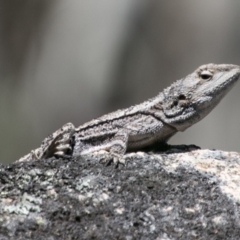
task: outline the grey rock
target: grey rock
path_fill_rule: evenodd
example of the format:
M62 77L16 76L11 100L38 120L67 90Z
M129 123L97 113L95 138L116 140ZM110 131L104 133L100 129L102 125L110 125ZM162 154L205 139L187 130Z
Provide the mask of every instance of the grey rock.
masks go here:
M188 152L148 153L139 152L126 154L126 165L114 165L106 166L93 159L71 158L72 159L56 158L14 163L0 168L0 239L155 239L239 239L240 233L240 154L233 152L202 150L194 150Z

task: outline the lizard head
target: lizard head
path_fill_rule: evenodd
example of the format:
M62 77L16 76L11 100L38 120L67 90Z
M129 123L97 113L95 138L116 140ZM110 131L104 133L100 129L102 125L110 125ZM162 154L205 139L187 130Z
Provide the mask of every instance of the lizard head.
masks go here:
M175 128L179 131L183 131L202 119L215 107L234 85L237 81L240 75L240 66L227 64L208 64L200 67L186 77L173 83L169 88L165 89L162 93L162 105L163 121Z

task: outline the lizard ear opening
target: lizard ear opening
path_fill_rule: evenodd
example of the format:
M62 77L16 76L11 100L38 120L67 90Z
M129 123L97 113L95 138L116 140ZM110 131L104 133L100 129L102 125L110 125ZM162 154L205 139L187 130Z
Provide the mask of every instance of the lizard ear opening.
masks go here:
M186 100L186 96L182 94L181 93L178 97L179 100Z

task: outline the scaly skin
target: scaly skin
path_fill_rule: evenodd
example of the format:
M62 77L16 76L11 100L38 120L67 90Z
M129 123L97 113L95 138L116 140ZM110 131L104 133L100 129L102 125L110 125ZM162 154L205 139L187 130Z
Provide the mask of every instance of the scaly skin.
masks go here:
M128 151L134 151L157 144L164 144L175 134L179 131L183 131L205 117L223 98L234 85L237 81L240 75L240 67L236 65L226 64L208 64L200 67L192 73L184 78L173 83L172 85L161 92L155 97L135 106L108 114L84 124L77 128L70 123L65 125L50 136L45 139L42 146L19 160L27 160L33 158L38 159L65 155L82 156L94 154L103 151L109 155L105 160L113 159L114 163L123 162L123 155Z

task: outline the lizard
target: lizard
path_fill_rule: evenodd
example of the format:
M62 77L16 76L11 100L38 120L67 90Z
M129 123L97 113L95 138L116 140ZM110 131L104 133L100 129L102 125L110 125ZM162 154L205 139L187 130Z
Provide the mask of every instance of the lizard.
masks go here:
M124 163L123 155L127 152L141 150L149 146L166 144L169 139L179 131L183 131L195 124L205 117L223 98L236 83L240 75L240 66L229 64L211 64L199 66L194 72L175 82L156 96L142 103L125 109L119 110L88 122L76 128L72 123L68 123L45 139L41 146L20 159L19 161L34 159L40 159L53 157L72 156L84 156L103 152L109 156L105 159L111 160L115 163Z

